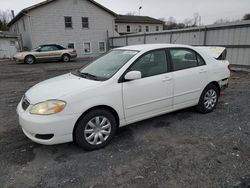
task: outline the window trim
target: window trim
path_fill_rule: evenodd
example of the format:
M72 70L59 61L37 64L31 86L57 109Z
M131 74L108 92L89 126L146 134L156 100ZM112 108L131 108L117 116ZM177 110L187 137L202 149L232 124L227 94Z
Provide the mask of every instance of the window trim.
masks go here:
M161 51L161 50L165 51L166 58L167 64L167 72L161 74L164 74L172 72L170 60L169 60L167 48L158 48L160 49L155 49L148 51L144 53L134 60L134 61L124 72L120 77L118 80L118 83L122 83L127 82L129 81L125 80L125 78L124 78L127 73L128 73L130 68L141 58L144 56L148 55L150 53L157 51ZM140 79L145 79L151 77L153 76L150 76L148 77L142 78ZM158 76L156 75L152 75L154 76ZM161 75L160 73L159 75Z
M92 54L92 46L91 41L83 41L83 50L84 54ZM84 45L85 43L89 43L90 45L90 52L85 52L85 46Z
M73 21L72 16L64 16L64 21L65 29L73 29ZM66 27L66 23L70 23L68 22L66 22L66 18L71 18L71 27Z
M98 49L99 53L105 53L106 51L106 42L104 41L98 41ZM102 43L104 43L104 51L100 51L100 43L104 42Z
M175 72L189 69L194 68L200 67L202 66L206 66L207 64L203 57L196 51L190 48L180 47L171 47L167 48L167 53L169 58L170 64L171 62L170 68L171 66L171 72ZM170 50L184 50L193 52L196 56L197 65L199 66L187 68L179 70L174 70L173 63L171 55ZM198 61L197 56L198 56L203 60L205 64L203 65L198 65Z
M81 17L82 29L89 29L90 28L89 25L89 17ZM83 23L88 23L88 27L83 27ZM87 18L88 20L88 22L83 22L83 18Z

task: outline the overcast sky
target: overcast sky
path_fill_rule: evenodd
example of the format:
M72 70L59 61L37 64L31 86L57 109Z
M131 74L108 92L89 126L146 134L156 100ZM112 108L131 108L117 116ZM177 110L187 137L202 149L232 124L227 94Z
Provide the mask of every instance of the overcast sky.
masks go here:
M138 8L142 5L141 15L145 15L157 18L165 17L166 19L172 16L179 22L183 21L186 18L192 18L194 13L199 13L202 18L202 24L211 24L215 21L221 18L225 19L226 18L232 20L238 19L242 18L245 13L250 13L250 0L95 0L99 3L105 6L118 14L125 14L129 12L136 12L138 15ZM16 14L22 9L40 2L44 0L0 0L0 10L9 10L14 9Z

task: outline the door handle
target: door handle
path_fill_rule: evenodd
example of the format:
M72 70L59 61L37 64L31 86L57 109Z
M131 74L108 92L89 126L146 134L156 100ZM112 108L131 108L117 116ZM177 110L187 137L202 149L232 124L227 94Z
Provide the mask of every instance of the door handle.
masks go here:
M162 79L163 82L172 80L172 77L166 77Z

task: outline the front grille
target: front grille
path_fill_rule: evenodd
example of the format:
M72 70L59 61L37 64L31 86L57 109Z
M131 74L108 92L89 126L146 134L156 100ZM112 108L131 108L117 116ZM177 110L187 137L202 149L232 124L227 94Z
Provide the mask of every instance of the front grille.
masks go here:
M29 108L30 103L26 97L23 97L22 104L22 106L23 110L27 110L28 106Z

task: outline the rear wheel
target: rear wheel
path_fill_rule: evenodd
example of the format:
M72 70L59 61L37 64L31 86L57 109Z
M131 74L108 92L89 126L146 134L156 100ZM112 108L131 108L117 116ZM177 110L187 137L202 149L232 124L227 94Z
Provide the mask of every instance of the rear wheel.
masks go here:
M101 109L97 109L97 110L90 111L90 112L83 116L77 124L76 127L74 135L76 143L81 147L87 150L92 150L99 149L109 144L115 135L117 124L113 114L106 110Z
M34 56L30 55L28 56L26 56L24 62L28 64L32 64L35 63L35 59Z
M70 56L68 54L64 54L62 57L62 61L65 62L69 62L70 60Z
M213 111L216 107L218 100L219 95L219 91L217 87L215 85L211 84L209 84L203 91L198 104L197 109L199 111L202 113L208 113Z

